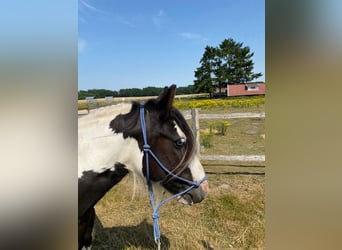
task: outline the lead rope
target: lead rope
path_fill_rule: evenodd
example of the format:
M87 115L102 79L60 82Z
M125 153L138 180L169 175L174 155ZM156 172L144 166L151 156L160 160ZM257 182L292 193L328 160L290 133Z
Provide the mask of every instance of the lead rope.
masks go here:
M161 163L157 157L152 151L150 146L147 142L146 125L144 113L144 107L142 104L140 107L140 118L143 140L143 150L145 155L146 171L146 177L148 188L150 203L152 208L153 230L155 243L157 244L158 250L160 250L161 245L160 236L160 232L158 220L159 218L159 209L162 205L171 200L186 193L195 188L198 188L202 182L203 182L207 179L207 175L198 181L191 181L176 175L169 170ZM152 184L150 179L149 164L149 154L163 170L174 177L179 179L191 185L186 189L181 192L177 193L162 201L156 206L155 205Z

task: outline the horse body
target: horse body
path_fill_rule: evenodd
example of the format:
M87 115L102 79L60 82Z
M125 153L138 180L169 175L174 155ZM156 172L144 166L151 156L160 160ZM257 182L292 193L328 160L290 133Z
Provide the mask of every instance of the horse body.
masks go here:
M78 135L79 139L78 162L78 186L79 192L78 196L79 210L79 249L91 246L91 233L95 216L94 205L115 185L130 171L145 180L146 172L149 171L150 179L155 189L159 189L158 193L163 193L160 189L166 190L174 194L186 189L190 185L185 182L175 178L161 169L155 161L151 159L148 171L144 162L144 144L141 132L141 124L139 120L139 103L120 104L93 111L86 116L79 118ZM152 99L145 104L146 120L146 132L149 139L148 143L163 164L168 167L169 171L191 181L197 181L205 177L205 173L196 153L192 133L181 114L172 105L175 93L175 85L165 89L157 99ZM179 201L185 204L197 203L203 200L208 190L206 181L199 187L179 197Z

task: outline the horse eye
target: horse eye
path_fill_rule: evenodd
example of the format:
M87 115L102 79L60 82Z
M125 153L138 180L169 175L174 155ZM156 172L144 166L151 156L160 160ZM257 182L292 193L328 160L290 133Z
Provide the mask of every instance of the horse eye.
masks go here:
M181 138L177 140L176 139L175 143L177 147L181 147L184 146L186 141L185 138Z

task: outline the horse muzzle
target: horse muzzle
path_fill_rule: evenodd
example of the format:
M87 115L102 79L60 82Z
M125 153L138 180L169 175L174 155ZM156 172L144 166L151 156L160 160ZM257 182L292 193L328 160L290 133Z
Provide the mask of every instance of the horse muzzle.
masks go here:
M193 205L194 203L198 203L202 201L207 195L209 191L209 186L207 181L205 181L201 183L201 185L197 188L193 189L183 195L178 197L177 200L179 202L186 205Z

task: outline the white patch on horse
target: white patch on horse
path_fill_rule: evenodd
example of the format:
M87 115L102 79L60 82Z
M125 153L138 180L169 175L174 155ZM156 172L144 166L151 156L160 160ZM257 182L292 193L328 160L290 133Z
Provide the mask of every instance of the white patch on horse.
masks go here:
M194 181L198 181L205 177L205 172L201 163L199 159L198 155L195 155L189 165L190 170Z
M175 128L180 138L182 138L186 139L186 135L185 134L178 125L178 124L175 123Z
M124 165L133 172L143 176L142 169L142 162L143 154L140 149L137 141L133 138L124 138L122 133L114 133L109 126L110 123L117 115L130 112L131 104L119 104L104 108L104 109L94 111L88 115L79 119L78 134L78 178L82 177L83 172L92 170L92 171L100 173L108 169L113 169L115 163L120 163Z
M189 167L190 170L194 181L198 181L205 177L205 173L204 169L199 159L199 157L196 153L196 156L195 154L190 162ZM175 126L175 127L179 136L182 138L186 139L186 135L184 133L176 123ZM197 141L193 142L196 143L196 142Z

